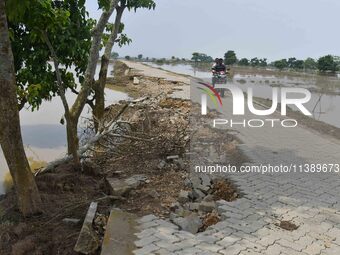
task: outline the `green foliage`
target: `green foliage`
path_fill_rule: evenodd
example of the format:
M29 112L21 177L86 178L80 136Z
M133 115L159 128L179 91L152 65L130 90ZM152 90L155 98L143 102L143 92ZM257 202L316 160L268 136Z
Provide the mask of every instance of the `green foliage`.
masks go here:
M124 45L128 45L133 41L124 33L123 32L125 27L124 23L120 23L120 26L118 32L118 37L116 40L117 43L118 41L118 46L121 47L126 46ZM105 34L104 32L102 38L102 43L101 47L104 48L114 28L114 24L112 23L108 23L106 26L105 30Z
M127 60L130 60L132 58L129 56L125 56L126 61Z
M289 68L293 68L295 64L296 58L294 57L290 58L289 58L287 62Z
M328 55L321 57L318 59L317 66L318 70L322 72L336 72L338 69L337 63L335 61L333 56L331 55Z
M121 47L125 45L129 45L132 41L126 34L121 33L118 38L117 40L118 42L119 47Z
M252 58L250 62L250 63L252 67L256 67L259 66L260 62L258 58L256 57L254 58Z
M103 8L103 9L107 10L109 9L111 0L98 0L98 2L99 8ZM85 3L85 0L83 0L79 2L81 2L81 4L83 4Z
M6 13L8 20L13 21L17 21L21 19L24 17L29 9L31 0L6 0Z
M307 58L304 62L304 68L306 69L313 70L317 68L317 62L312 58Z
M143 58L143 54L140 54L137 56L139 60L142 60Z
M166 59L164 58L160 59L157 59L156 61L156 59L153 61L160 65L162 65L166 63Z
M339 68L340 64L340 56L333 56L334 61L337 65Z
M250 61L246 58L242 58L242 59L238 61L238 65L243 66L247 66L251 65L253 67L266 67L267 65L267 60L266 58L260 59L256 57L254 59L253 57Z
M111 55L112 60L113 59L117 59L119 56L120 55L116 52L112 52Z
M266 58L262 58L264 59L260 59L259 62L259 66L262 67L266 67L268 65L267 60Z
M213 62L213 58L204 53L194 52L192 55L192 61L199 62Z
M290 58L289 58L287 62L288 66L288 68L297 69L303 69L304 67L304 61L302 60L298 60L294 57Z
M201 53L195 52L192 54L192 60L196 62L200 61L200 57Z
M224 63L227 65L231 65L236 64L237 60L236 53L234 51L230 50L226 53L225 54L224 59Z
M302 60L296 60L293 67L295 69L303 69L304 67L304 61Z
M283 69L288 67L288 63L287 59L281 59L283 60L278 60L273 63L275 65L273 66L279 69L279 70L283 70Z
M249 60L247 58L243 58L239 60L238 64L241 66L249 66Z
M88 54L91 42L91 30L94 24L93 20L89 19L85 8L84 1L78 0L65 0L61 1L41 0L32 0L25 10L18 15L10 15L9 24L9 28L11 32L11 40L15 63L18 97L19 104L22 108L26 102L31 106L33 110L38 108L43 100L49 100L57 94L56 76L51 64L51 53L46 44L44 38L44 34L46 34L54 47L56 54L61 65L60 70L65 88L76 88L75 78L73 74L70 70L71 65L74 69L80 82L83 78L87 63ZM17 4L15 0L7 0L7 7Z
M135 12L138 8L155 9L156 5L155 1L153 0L121 0L121 3L126 5L129 10L134 10Z

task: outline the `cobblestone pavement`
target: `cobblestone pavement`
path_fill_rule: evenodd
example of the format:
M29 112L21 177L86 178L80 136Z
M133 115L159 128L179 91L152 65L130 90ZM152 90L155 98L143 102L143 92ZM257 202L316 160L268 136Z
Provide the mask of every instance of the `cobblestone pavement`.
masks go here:
M243 194L241 198L233 202L218 201L218 209L222 216L222 220L217 224L208 228L205 232L194 235L180 230L175 225L151 215L145 216L139 220L139 230L136 243L137 249L134 253L139 255L146 254L175 254L186 255L201 254L207 255L212 254L243 255L248 254L289 255L304 254L340 255L340 181L339 174L333 173L314 174L298 173L267 174L253 173L237 173L226 176L235 183ZM340 142L303 127L289 128L284 127L253 129L236 127L237 135L244 143L239 147L251 159L251 165L264 164L277 164L332 163L340 163ZM280 228L276 225L282 220L291 221L300 227L292 232ZM226 97L223 102L226 106L231 103L231 97ZM223 113L231 119L231 113L227 110ZM246 119L254 117L247 115Z

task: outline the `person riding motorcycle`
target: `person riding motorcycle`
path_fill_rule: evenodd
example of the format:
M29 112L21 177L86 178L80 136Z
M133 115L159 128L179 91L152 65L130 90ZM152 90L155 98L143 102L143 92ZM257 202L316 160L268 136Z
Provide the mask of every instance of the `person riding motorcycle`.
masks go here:
M215 58L214 63L212 67L212 70L214 70L215 66L218 64L219 60L219 58Z
M223 59L221 58L216 58L215 61L214 65L213 65L212 70L213 74L215 72L226 72L226 67L223 62Z
M213 75L212 80L212 84L214 88L216 84L226 84L227 80L226 75L226 67L223 62L223 59L215 59L215 63L212 68L212 73ZM224 97L225 91L225 89L221 88L217 88L219 89L216 89L221 96L222 97Z

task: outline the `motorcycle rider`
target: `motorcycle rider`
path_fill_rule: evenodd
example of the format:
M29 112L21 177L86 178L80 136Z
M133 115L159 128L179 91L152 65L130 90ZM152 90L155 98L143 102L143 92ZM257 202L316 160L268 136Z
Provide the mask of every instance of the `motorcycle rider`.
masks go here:
M222 78L222 83L226 83L226 76L225 78L226 72L226 67L223 62L223 59L221 58L216 58L215 61L215 63L212 68L213 77L212 78L212 84L214 88L215 86L215 84L220 81L221 81L221 74L223 71L224 78ZM222 97L224 97L225 91L225 89L219 87L218 92L221 96Z
M221 58L217 58L216 57L215 62L212 68L213 73L216 72L226 72L226 67L223 62L223 59Z
M214 63L212 67L212 72L214 70L216 65L218 64L219 60L219 58L215 58Z

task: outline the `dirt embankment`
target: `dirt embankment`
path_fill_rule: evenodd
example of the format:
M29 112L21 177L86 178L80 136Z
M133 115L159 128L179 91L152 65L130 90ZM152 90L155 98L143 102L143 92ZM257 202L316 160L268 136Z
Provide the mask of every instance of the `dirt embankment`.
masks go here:
M194 107L190 101L175 99L168 97L179 83L156 78L145 77L132 72L125 65L120 63L115 67L115 79L110 79L108 87L118 88L135 98L144 98L132 104L123 101L118 104L109 106L105 112L105 118L108 122L119 117L122 132L118 132L113 136L104 137L91 151L80 169L75 168L71 163L63 165L49 172L43 172L36 177L37 184L43 200L44 214L25 219L21 217L16 206L15 191L11 190L0 202L0 255L11 254L15 255L78 254L72 250L76 242L89 205L93 201L97 201L99 206L94 223L94 228L99 240L102 240L108 216L112 207L117 207L140 216L152 213L164 218L169 216L172 204L178 200L178 191L187 189L185 182L189 175L190 159L190 142L193 138L193 130L190 121L190 113ZM118 179L125 179L138 174L143 175L146 179L144 184L122 196L112 196L112 190L107 180L111 178ZM239 159L235 146L229 146L228 153ZM224 140L233 145L237 142L226 132ZM235 192L230 190L231 198L235 200ZM98 249L94 254L100 254L100 245Z

